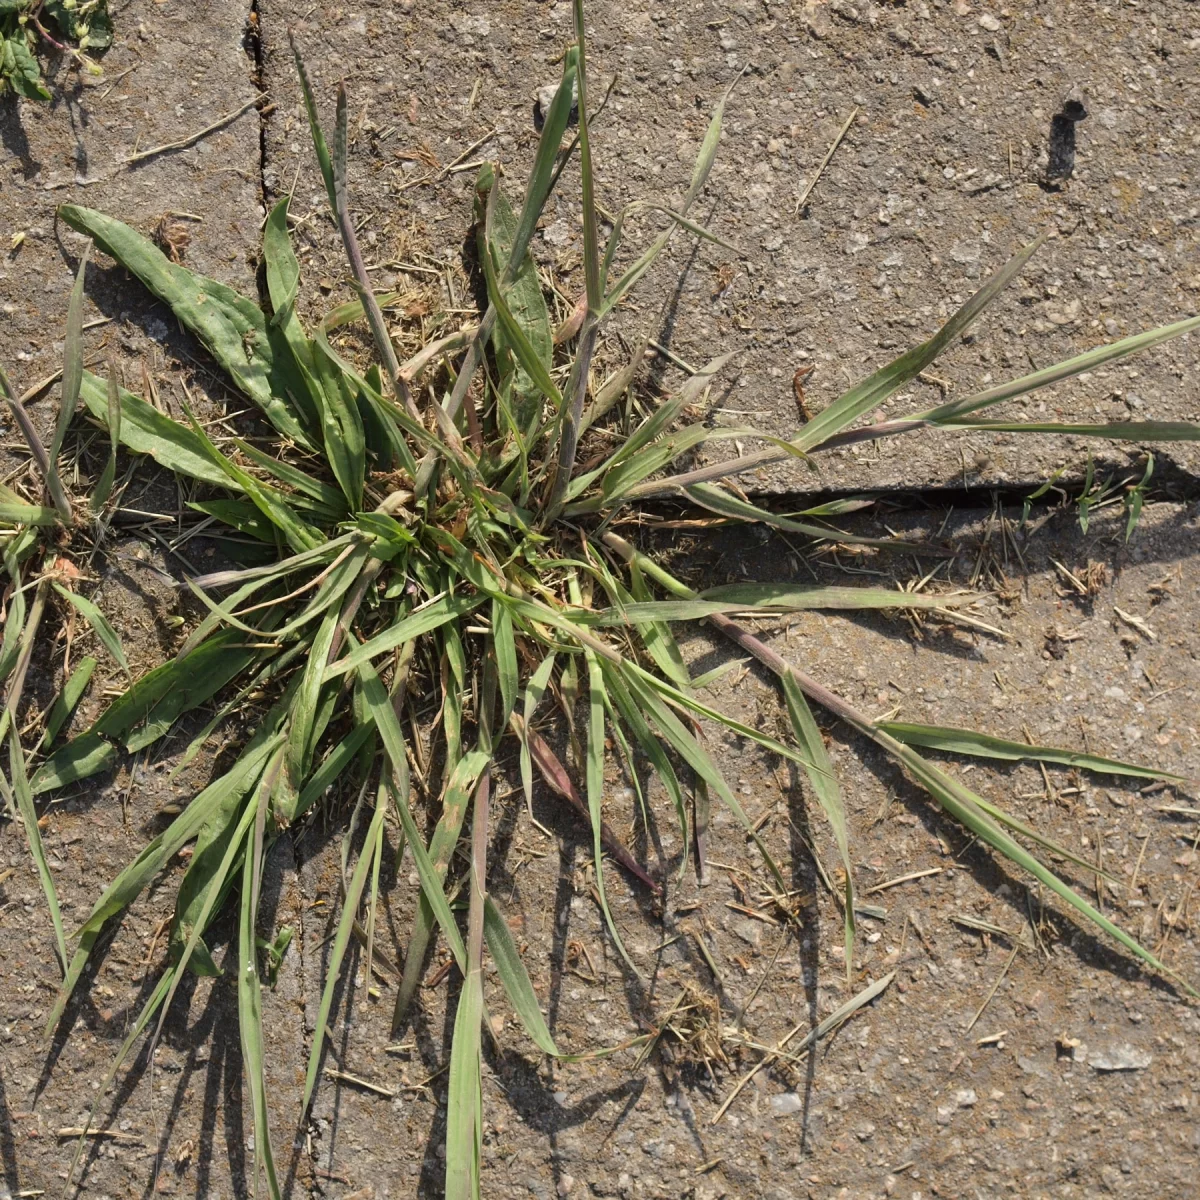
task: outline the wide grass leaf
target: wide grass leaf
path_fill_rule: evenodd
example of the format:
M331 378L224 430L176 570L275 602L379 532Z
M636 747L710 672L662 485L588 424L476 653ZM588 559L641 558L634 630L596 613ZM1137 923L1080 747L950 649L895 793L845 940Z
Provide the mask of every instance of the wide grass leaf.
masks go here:
M59 215L69 227L91 236L97 245L137 277L156 296L170 307L180 323L197 337L243 393L256 403L279 433L306 448L315 448L286 396L288 380L276 355L276 343L283 336L271 328L257 304L243 297L229 287L171 262L156 245L123 222L82 206L69 204L59 207Z

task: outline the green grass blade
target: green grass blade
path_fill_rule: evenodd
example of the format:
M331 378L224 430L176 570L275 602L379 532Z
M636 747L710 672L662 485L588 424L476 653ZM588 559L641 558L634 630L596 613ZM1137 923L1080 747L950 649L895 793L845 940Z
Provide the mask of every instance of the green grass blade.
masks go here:
M533 766L527 731L531 726L534 715L544 695L552 674L557 654L551 650L543 659L530 678L525 691L523 717L518 734L520 743L520 771L527 809L532 812Z
M718 104L709 123L697 157L687 191L678 209L673 215L681 217L686 214L705 185L714 163L721 136L725 108L737 80L735 79ZM670 227L656 238L650 246L606 293L602 308L603 313L609 311L638 283L666 247L677 227L675 220ZM618 222L613 231L605 254L603 281L606 288L608 273L622 230L622 223Z
M386 630L356 647L327 667L325 675L326 681L362 667L366 663L429 631L461 619L479 607L482 601L479 597L458 595L444 597L424 606L398 621Z
M641 974L627 952L609 908L604 878L601 830L603 821L602 806L604 792L605 712L603 673L597 655L585 649L588 671L588 689L589 717L586 754L586 794L593 835L593 856L597 893L608 930L618 951L635 977L641 979Z
M0 523L6 524L45 527L49 527L58 524L60 517L58 510L41 506L30 505L18 502L0 502Z
M54 581L52 585L59 595L66 600L83 616L109 653L126 674L131 677L131 671L124 651L119 638L112 626L97 606L89 599L64 587Z
M518 658L511 615L502 600L495 599L492 606L492 639L502 706L502 712L495 725L497 741L508 725L509 718L515 707L519 680Z
M1113 422L1101 424L1076 424L1056 422L1009 422L985 420L944 420L930 423L942 428L970 431L1052 434L1070 435L1116 441L1147 442L1183 442L1200 440L1200 423L1163 421L1125 422Z
M679 827L683 849L680 862L679 879L685 874L692 847L692 831L684 792L673 765L625 684L619 672L606 668L607 691L638 744L658 776L673 803Z
M250 498L268 520L279 529L294 551L300 553L318 547L324 540L318 531L301 519L279 494L265 486L246 471L223 455L209 439L191 411L185 406L185 413L192 431L197 437L209 461L227 476L226 487L230 480Z
M549 313L535 264L528 252L520 263L511 263L517 220L490 163L480 168L476 186L477 237L479 261L486 265L489 257L502 278L511 278L511 284L504 292L504 298L514 319L524 334L531 351L549 372L553 362L553 336ZM492 335L500 377L496 388L501 402L510 391L513 423L519 434L525 434L541 411L543 391L516 360L515 348L509 345L501 326Z
M171 989L177 974L175 966L168 966L159 979L114 1058L96 1093L96 1097L89 1109L88 1118L79 1137L67 1177L68 1188L74 1178L88 1140L87 1131L93 1127L93 1119L99 1105L108 1092L118 1073L136 1042L145 1030L149 1022L159 1010L166 996Z
M571 46L564 57L562 77L546 115L526 190L525 198L513 238L509 270L516 270L512 265L522 263L553 184L556 160L575 100L574 96L579 54L577 47Z
M289 30L288 37L299 79L315 153L325 186L331 210L336 211L337 207L333 169L328 148L320 123L310 82L292 31Z
M489 752L480 749L468 753L457 762L450 773L443 801L443 811L435 827L428 849L428 859L440 893L451 859L460 837L469 799L490 760ZM434 926L435 910L423 894L410 937L393 1017L394 1028L401 1022L419 983L424 958Z
M489 300L495 309L499 325L503 332L505 341L512 351L522 369L536 387L556 409L562 405L562 394L551 378L548 366L530 341L524 329L509 306L501 285L500 276L489 249L482 259Z
M190 429L154 408L139 397L123 389L119 389L121 416L119 436L122 444L135 453L148 455L167 469L209 484L237 491L242 490L219 467L213 464L203 444ZM108 384L90 372L84 371L80 395L92 417L109 426Z
M731 590L741 587L748 597L744 601L734 596L728 599L706 598L689 601L652 601L630 603L621 607L575 615L581 623L601 627L619 627L631 624L643 626L660 622L701 620L715 613L755 611L762 614L823 610L943 609L960 607L979 599L974 595L939 595L873 588L822 586L795 588L766 586L761 600L757 603L749 599L753 585L732 585Z
M1101 346L1063 362L961 399L944 404L917 415L919 419L940 422L955 420L973 412L1062 381L1127 356L1141 352L1200 328L1200 316L1195 316Z
M279 433L310 450L314 447L286 398L286 391L279 378L274 339L270 337L265 316L257 305L223 284L171 262L154 243L117 219L81 206L67 204L60 207L58 213L68 226L92 237L97 246L134 274L153 294L169 306L182 325L195 335L229 376L236 386L261 409Z
M897 538L880 539L848 534L828 527L799 521L777 514L734 496L723 488L708 484L697 484L682 490L686 497L701 507L723 516L738 520L758 522L783 530L820 540L921 554L935 552L921 544Z
M102 472L90 499L90 506L94 512L102 511L110 496L114 485L117 465L117 453L120 442L122 410L120 388L115 360L111 360L109 367L106 417L109 440L109 454Z
M455 1019L451 1049L446 1120L446 1163L445 1200L479 1200L482 1123L481 1069L483 1001L480 968L475 964L470 968L460 995Z
M1032 760L1093 771L1098 773L1148 779L1162 779L1174 782L1185 782L1184 777L1157 769L1072 750L1021 743L959 728L897 722L879 722L878 728L901 742L952 753L1011 761Z
M534 1043L545 1053L557 1057L559 1053L546 1023L531 982L506 920L489 895L485 903L485 932L488 948L509 1001Z
M1179 982L1191 996L1198 995L1193 987L1085 900L991 820L975 802L975 795L908 747L895 741L892 752L933 798L966 828L1010 861L1032 875L1062 899L1079 914L1111 937L1152 969Z
M830 824L842 863L845 878L844 911L844 941L848 985L853 978L853 954L855 931L853 871L844 805L832 762L805 696L789 673L781 681L789 716L798 745L814 765L806 774L818 801Z
M627 663L622 671L622 676L633 698L675 751L700 778L720 797L752 839L781 891L788 890L786 880L728 785L706 751L655 691L648 674L629 668ZM725 724L728 720L718 717Z
M30 789L35 796L64 787L108 769L114 764L117 756L116 748L101 736L89 731L71 740L52 754L36 769L29 783Z
M240 1039L244 1069L250 1096L254 1133L254 1166L252 1194L256 1194L260 1168L264 1171L271 1200L282 1200L272 1149L266 1093L265 1054L262 1023L261 990L257 941L257 920L263 850L262 827L268 795L260 795L257 816L257 828L245 853L242 873L239 922L239 965L237 986Z
M928 367L940 354L957 340L1016 275L1044 241L1046 235L1042 235L1018 252L977 291L932 338L902 355L852 388L806 424L792 441L804 451L814 448L878 406L890 395Z
M65 524L70 525L73 519L70 501L63 488L58 467L58 462L66 432L75 413L78 402L83 369L82 323L83 319L83 291L87 264L91 249L90 241L81 255L76 278L69 297L65 333L60 408L49 453L49 472L46 482L54 504Z
M357 914L375 853L376 844L383 831L383 824L387 809L384 796L378 793L372 818L363 848L347 886L338 927L331 947L306 1074L302 1111L307 1112L317 1081L326 1030L345 953L350 943Z
M390 700L372 665L368 662L360 665L358 673L364 699L392 765L392 770L386 773L388 787L393 796L420 879L423 894L439 924L461 970L466 971L466 954L460 931L455 923L442 886L442 882L408 807L408 769L403 732Z
M322 418L323 422L322 434L329 463L352 510L361 508L366 465L365 433L353 390L347 377L332 356L332 351L323 330L318 329L315 341L314 368L323 390Z
M61 970L66 974L68 959L67 946L55 884L46 858L26 770L24 755L15 721L10 721L8 730L9 756L9 771L12 780L11 793L5 796L9 804L20 815L50 913ZM0 777L4 792L9 793L9 784Z
M81 659L75 670L68 679L46 715L45 729L38 749L44 749L52 744L72 714L86 690L97 664L97 659L88 656Z
M70 962L65 979L47 1020L46 1031L51 1031L57 1023L88 961L92 948L108 920L125 909L185 845L196 837L202 827L232 794L244 795L261 773L268 757L278 745L281 736L272 732L272 719L268 718L232 768L199 793L163 832L150 841L130 864L109 884L76 934L79 944Z

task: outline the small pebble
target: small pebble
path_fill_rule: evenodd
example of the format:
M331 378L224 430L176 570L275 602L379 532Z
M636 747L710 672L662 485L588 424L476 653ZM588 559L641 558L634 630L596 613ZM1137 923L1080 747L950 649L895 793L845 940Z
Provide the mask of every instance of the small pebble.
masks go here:
M998 18L989 13L984 13L978 19L978 25L987 32L998 32L1001 28L1001 23Z

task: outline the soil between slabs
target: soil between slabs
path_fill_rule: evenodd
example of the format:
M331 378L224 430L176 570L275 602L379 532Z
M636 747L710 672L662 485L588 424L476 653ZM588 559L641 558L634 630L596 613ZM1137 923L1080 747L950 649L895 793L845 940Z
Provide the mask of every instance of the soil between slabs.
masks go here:
M867 751L865 768L843 750L860 886L939 866L942 871L876 896L889 908L886 923L864 921L858 966L870 976L896 965L902 973L882 999L858 1017L818 1058L806 1109L805 1077L762 1077L711 1129L707 1123L733 1075L711 1090L704 1069L656 1062L648 1072L630 1073L630 1058L547 1073L521 1056L522 1040L502 1030L486 1083L491 1124L485 1147L488 1194L595 1194L720 1196L1055 1195L1189 1196L1196 1147L1196 1020L1171 994L1143 978L1126 979L1128 965L1065 921L1042 932L1051 957L1019 953L972 1036L960 1032L1000 974L1009 948L952 925L948 915L964 910L1017 930L1026 914L1023 885L997 871ZM1144 518L1128 560L1114 549L1112 523L1083 539L1069 517L1059 518L1031 544L1028 591L1003 620L1018 635L1015 645L926 630L927 646L909 649L907 625L842 619L796 621L786 653L817 649L826 682L849 687L852 698L883 711L895 695L905 715L1021 736L1019 713L1036 736L1077 744L1082 718L1093 747L1111 746L1197 775L1195 508L1156 506ZM678 187L712 102L747 57L776 72L742 81L747 110L732 120L728 136L766 145L788 122L803 121L803 133L769 153L770 173L754 166L757 157L726 148L714 175L715 225L726 211L740 219L734 235L752 249L756 234L779 225L780 196L825 153L805 95L817 94L831 138L860 87L896 106L910 75L993 67L975 14L959 18L935 6L928 22L905 12L864 9L862 19L833 15L829 32L814 41L781 6L699 6L682 31L644 5L611 6L596 19L602 72L622 65L605 61L632 46L628 96L617 90L609 146L643 145L642 162L607 185L623 199ZM693 942L702 937L726 977L726 1018L749 995L775 948L766 924L725 907L746 877L715 869L712 885L698 890L691 876L669 897L661 924L632 887L615 907L653 986L633 1005L610 957L581 871L587 856L584 832L543 797L537 818L563 835L561 843L546 843L521 813L517 796L499 822L509 839L504 866L490 882L528 939L535 981L567 1046L593 1049L639 1029L639 1013L663 1014L685 982L711 993L715 983ZM863 163L852 138L810 204L810 217L791 226L809 266L773 264L789 251L757 249L727 297L711 296L720 261L702 253L683 290L677 337L671 343L683 357L703 358L719 339L781 319L770 288L785 288L793 305L792 278L816 280L802 313L812 344L797 362L833 346L856 364L881 361L883 351L868 335L917 301L918 329L900 327L904 345L931 329L938 305L958 288L965 295L975 265L969 260L936 274L924 251L890 298L868 286L892 251L879 243L892 226L876 223L864 195L909 197L922 190L902 173L928 153L924 145L978 153L986 130L967 131L956 111L931 103L907 148L902 133L887 132L887 157ZM1196 91L1184 69L1196 54L1172 23L1172 12L1122 9L1111 19L1124 39L1103 59L1087 59L1107 86L1132 102L1116 109L1126 127L1095 122L1081 128L1080 187L1048 199L1028 181L971 195L928 171L925 212L905 218L927 227L941 218L937 241L978 235L984 270L1001 260L983 238L979 206L1031 199L1073 223L1072 203L1088 187L1097 237L1113 236L1103 261L1145 272L1123 293L1114 282L1111 308L1121 333L1195 309L1193 294L1162 287L1186 283L1195 260L1195 222L1169 226L1171 186L1143 137L1167 120L1122 74L1149 64L1159 73L1157 97ZM371 90L367 120L380 134L393 122L407 145L434 132L455 139L444 152L446 162L484 132L478 121L511 115L510 178L521 179L520 153L529 153L532 81L554 75L547 63L565 39L564 6L368 7L344 20L300 30L316 78L329 83L344 69L353 90L368 68L394 91ZM54 973L25 848L3 830L8 866L16 872L0 885L0 974L9 1000L2 1017L5 1187L59 1194L71 1144L55 1145L54 1131L78 1121L122 1034L171 888L149 897L126 920L35 1106L31 1103L45 1062L40 1024L52 995ZM140 1140L97 1145L86 1188L93 1194L146 1193L161 1149L158 1190L210 1196L243 1194L248 1161L235 1016L227 982L201 982L171 1022L158 1058L152 1105L144 1072L114 1126ZM391 1099L324 1080L310 1125L299 1131L295 1192L340 1196L438 1194L438 1085ZM321 981L340 826L306 831L294 846L296 872L280 842L276 924L293 923L297 940L268 999L273 1130L285 1161L300 1101L299 1077ZM1088 783L1061 808L1019 800L1062 840L1097 839L1132 873L1144 832L1152 835L1139 873L1144 907L1109 902L1135 932L1155 942L1165 917L1180 914L1170 935L1173 963L1195 978L1195 935L1187 922L1195 860L1173 826L1155 808L1164 798ZM798 886L818 897L809 911L811 944L798 952L793 942L771 973L747 1021L757 1037L769 1041L804 1015L824 1015L844 999L844 965L830 953L838 939L836 912L817 885L803 847L792 842L786 817L803 822L787 782L756 757L726 750L723 764L751 803L771 812L770 845L797 863ZM62 865L63 899L77 915L130 853L163 807L185 793L164 787L165 763L127 769L108 787L52 809L47 842ZM394 1055L385 1046L389 993L364 999L365 980L354 983L339 1007L332 1065L397 1090L438 1070L447 1031L444 990L422 992L424 1015ZM211 77L197 72L196 89L206 99L176 125L157 101L163 89L183 86L178 63L205 60L194 45L152 79L147 102L155 134L142 140L170 140L235 107L249 86L237 57L242 14L222 5L209 22L187 23L180 8L133 4L157 55L189 37L218 38L228 78L214 107ZM472 174L453 177L434 191L373 189L385 171L355 179L364 209L417 218L419 241L443 261L457 262L458 242L466 235ZM1042 280L1042 294L1013 298L991 318L990 328L1030 326L1039 363L1099 336L1087 329L1088 289L1104 276ZM259 213L253 180L202 192L199 212L228 213L233 245L212 216L194 235L199 268L250 289L245 254L256 243ZM1038 137L1030 98L1050 94L1069 74L1051 54L1064 36L1069 45L1077 30L1058 33L1014 17L1018 46L1009 63L1042 56L1045 78L1009 71L982 84L975 122L992 120L989 98L1030 124L1028 155ZM279 51L285 5L263 4L272 94L290 97L269 126L275 160L268 153L268 184L285 189L297 164L310 168L288 63ZM1159 417L1196 417L1194 340L1133 363L1134 387L1154 388L1146 407ZM831 483L915 482L959 477L961 462L943 447L914 458L915 443L896 443L896 457L826 468ZM688 112L690 141L655 160L671 129L636 125L673 55L690 54L679 89L693 87L704 104ZM59 328L70 276L57 249L44 260L50 301L22 325L31 379L56 367L59 352L44 331ZM116 181L81 190L78 197L145 227L159 216L157 203L201 182L235 179L218 168L170 175L133 210ZM731 572L749 578L786 564L786 547L772 541L753 552L743 538L709 546L712 556L694 566L711 583ZM150 651L167 593L148 604L132 588L106 597L133 646ZM1142 194L1124 212L1103 194L1121 176L1088 181L1087 136L1096 133ZM1074 569L1105 560L1116 579L1088 608L1062 591L1061 576L1046 564L1050 555ZM169 171L210 154L257 169L256 131L248 114L232 141L214 141L162 164ZM717 687L717 701L748 716L774 720L776 700L754 675ZM758 397L787 398L792 364L751 355L743 389ZM1042 478L1051 461L1023 444L1019 463L991 454L987 478ZM1004 360L988 335L958 351L964 387ZM757 865L727 825L716 825L712 858L755 873ZM908 21L950 50L920 57L884 31ZM1102 1075L1087 1064L1089 1054L1151 1055L1149 1067ZM1009 798L1041 789L1041 776L1025 767L992 775ZM475 76L462 69L465 53L485 82L473 118L455 122L454 86L468 99ZM787 61L810 67L816 84L786 95L777 87ZM1136 630L1114 623L1109 602L1147 618L1159 641L1143 642ZM541 250L569 285L573 231ZM412 919L406 871L390 895L396 934ZM946 531L971 544L982 539L988 516L959 515ZM587 949L598 969L596 984L570 973L572 941ZM666 264L635 325L654 317L673 277ZM1076 324L1055 325L1045 306L1084 297ZM1171 132L1181 178L1195 179L1186 130ZM378 32L392 16L414 24L404 50ZM729 655L726 649L698 636L690 645L707 667ZM1021 223L1000 208L986 219L1018 241ZM879 47L901 82L872 80ZM1063 276L1074 267L1077 236L1057 253ZM844 311L851 305L875 330L845 329ZM818 815L812 828L824 861L834 857ZM1159 247L1160 259L1116 244L1120 237ZM424 73L428 88L405 91L404 71ZM655 850L668 861L680 852L664 831ZM69 145L60 115L46 146ZM867 247L841 254L864 221ZM121 311L149 310L128 287ZM1165 581L1170 594L1152 609L1150 588ZM120 35L107 61L111 79L123 48ZM980 1048L976 1038L1007 1030L1001 1041ZM270 178L271 163L287 161L282 183ZM310 275L327 251L318 233ZM49 192L44 213L72 193ZM190 778L200 783L212 763L197 763ZM875 823L891 789L897 790L884 821ZM406 117L417 93L417 121L409 133ZM889 517L893 527L912 527L918 518ZM1003 547L992 532L992 554L1003 566ZM925 275L941 290L927 301ZM537 41L544 11L551 33ZM780 430L790 429L790 414L778 415Z
M485 1186L488 1195L874 1197L888 1194L1183 1197L1191 1193L1200 1062L1195 1011L970 845L873 752L829 728L845 787L859 888L887 916L861 919L854 990L896 968L897 982L819 1051L811 1072L764 1071L714 1127L710 1118L754 1053L708 1068L671 1048L636 1072L632 1050L604 1062L549 1068L531 1055L490 974L486 989L498 1039L486 1062ZM872 713L900 704L900 718L979 726L1001 735L1104 748L1194 776L1199 768L1196 558L1178 556L1200 519L1195 507L1152 505L1127 552L1119 520L1101 513L1085 539L1069 510L1053 516L1021 547L1029 572L1007 565L995 513L953 513L942 535L962 551L952 577L962 584L980 565L1009 586L982 613L1014 634L1010 642L935 622L800 615L770 640ZM771 967L783 930L742 910L758 907L759 864L732 823L716 813L711 836L712 882L700 889L690 868L676 884L680 850L662 796L650 793L656 826L641 830L624 780L611 771L611 819L668 884L662 910L611 866L608 880L615 917L647 983L636 986L609 951L588 883L588 833L539 789L534 815L557 835L549 841L530 823L518 791L499 802L490 888L513 925L560 1045L578 1051L619 1043L662 1017L685 988L720 996L724 1026L767 975L744 1021L749 1037L769 1045L798 1021L822 1019L847 998L837 910L821 887L798 829L827 864L836 859L826 828L778 763L717 740L712 749L806 900L802 940L789 939ZM311 1119L294 1135L306 1036L311 1031L335 901L340 818L279 842L275 910L264 909L264 937L289 922L298 935L266 1004L276 1147L295 1172L293 1194L402 1196L439 1194L443 1078L448 1021L446 983L422 991L418 1014L397 1043L388 1036L392 990L382 978L372 999L359 970L340 998L327 1065L393 1095L323 1078ZM26 849L6 830L3 930L8 1187L57 1189L71 1146L53 1144L55 1129L75 1124L132 1013L154 928L171 903L169 883L134 907L100 967L36 1107L31 1102L46 1055L38 1033L55 981ZM244 1194L248 1152L230 982L201 981L170 1022L151 1091L143 1064L127 1077L114 1127L130 1139L107 1145L89 1163L88 1193L121 1195L149 1188L155 1149L162 1154L158 1191L209 1196ZM1094 852L1128 881L1137 865L1137 896L1105 894L1105 907L1152 946L1163 939L1171 965L1194 978L1200 970L1194 922L1195 824L1158 811L1185 796L1051 770L1052 801L1036 769L972 770L967 779L1065 843ZM45 835L69 912L79 913L176 791L159 783L166 759L128 791L128 825L118 823L120 787L53 807ZM677 566L706 579L796 573L787 544L726 535L679 547ZM712 688L712 702L772 730L780 715L769 681L735 671ZM385 884L388 937L404 938L416 891L407 861ZM1039 933L1002 974L1013 943L954 923L962 915L1020 934L1033 917ZM697 672L733 657L726 646L699 632L684 644ZM1106 580L1089 600L1066 585L1052 558L1078 575L1102 562ZM940 526L940 517L891 514L886 523L903 531ZM1145 620L1154 641L1114 616L1114 605ZM868 896L869 887L921 871L930 873ZM964 1028L999 980L996 993L969 1034ZM840 576L817 557L808 561L821 579ZM696 943L700 937L721 974L719 986Z

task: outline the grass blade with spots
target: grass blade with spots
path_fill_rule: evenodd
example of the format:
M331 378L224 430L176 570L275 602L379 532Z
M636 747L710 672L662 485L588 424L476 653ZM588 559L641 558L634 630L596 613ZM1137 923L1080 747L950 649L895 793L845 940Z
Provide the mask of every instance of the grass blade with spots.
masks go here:
M221 468L212 462L201 440L186 426L157 410L135 394L119 388L121 418L119 434L121 443L135 453L148 455L168 470L216 486L237 491L242 490ZM92 417L109 427L108 385L95 375L84 371L80 395Z
M226 286L173 263L152 242L119 220L81 206L68 204L60 207L57 213L71 228L91 236L98 246L136 276L157 297L170 307L180 323L198 338L239 389L260 408L279 433L309 450L315 447L285 397L287 393L265 317L258 305Z
M1161 770L1120 761L1080 751L1022 743L963 729L901 722L879 722L876 727L903 743L952 753L1011 761L1032 760L1113 775L1184 782L1184 777Z
M100 609L89 599L64 587L56 582L51 585L59 595L70 603L86 620L102 643L127 676L131 676L131 671L118 635Z

